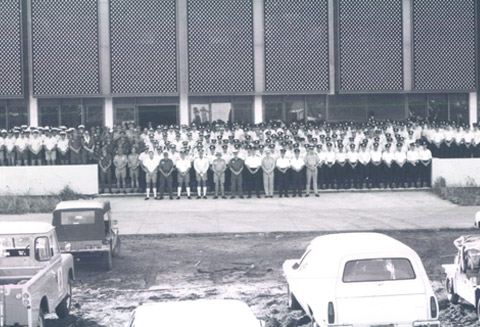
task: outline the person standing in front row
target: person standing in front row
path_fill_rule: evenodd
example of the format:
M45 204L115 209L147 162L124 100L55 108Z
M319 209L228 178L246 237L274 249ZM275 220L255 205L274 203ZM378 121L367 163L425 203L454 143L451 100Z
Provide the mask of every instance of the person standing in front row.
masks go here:
M242 200L243 198L243 176L242 172L243 172L244 161L238 157L239 152L237 148L233 152L233 157L229 163L229 168L231 172L231 199L234 199L236 197L237 193Z
M227 164L225 160L222 158L222 154L221 152L217 152L216 154L216 158L212 163L213 178L215 186L215 194L214 199L218 199L219 194L219 190L222 198L222 199L226 199L224 187L225 181L225 172L227 168Z
M162 201L165 189L165 184L166 184L169 195L170 200L174 199L173 198L173 177L174 165L173 161L169 158L169 154L166 150L163 154L164 158L160 160L159 164L158 169L160 173L159 193L159 199Z
M280 152L280 156L276 161L276 167L278 171L279 196L280 198L284 196L288 198L288 183L289 179L288 177L290 165L290 161L286 156L286 150L281 148Z
M290 162L292 169L293 193L293 197L297 196L302 197L302 187L303 189L302 180L302 174L305 164L304 160L300 157L300 149L296 148L295 147L294 154L294 158L291 159Z
M111 172L112 158L110 154L108 153L107 148L103 147L102 150L99 160L100 174L101 193L105 192L104 191L104 185L108 188L110 193L112 193L111 187L112 181Z
M262 165L263 175L263 180L264 184L265 196L267 198L273 198L274 185L274 181L275 159L271 156L271 152L270 150L266 150L265 152L265 156L262 160L261 167Z
M131 183L131 187L134 189L138 189L139 187L139 168L140 164L139 155L137 152L137 149L134 145L131 150L131 154L128 155L128 166L130 174Z
M188 199L191 199L190 182L190 175L189 177L191 166L191 162L187 155L186 151L181 151L180 158L176 162L176 166L178 174L177 175L177 200L179 200L181 195L182 187L184 184L185 186Z
M317 182L318 174L318 167L320 160L318 156L315 152L313 146L309 146L308 151L304 159L305 164L306 168L306 193L305 197L309 197L310 190L310 186L312 185L315 196L319 198L318 186Z
M261 157L256 154L254 148L250 149L247 157L245 161L245 165L247 169L246 176L246 180L248 191L248 198L251 198L252 191L255 191L257 198L260 198L260 181Z
M126 185L127 167L128 161L127 156L123 154L123 150L119 149L118 153L114 156L113 163L115 167L115 176L117 183L117 192L120 192L123 187L123 192L126 193Z
M146 174L146 196L145 200L149 200L150 196L150 188L152 187L155 199L157 199L157 191L156 187L157 173L157 168L159 164L159 158L154 155L154 150L149 150L148 155L142 162L142 167Z
M209 163L208 159L204 155L203 149L199 149L198 153L198 157L194 159L194 163L193 164L196 175L197 187L197 199L201 199L202 195L202 189L203 191L203 198L207 200L207 175L209 167Z

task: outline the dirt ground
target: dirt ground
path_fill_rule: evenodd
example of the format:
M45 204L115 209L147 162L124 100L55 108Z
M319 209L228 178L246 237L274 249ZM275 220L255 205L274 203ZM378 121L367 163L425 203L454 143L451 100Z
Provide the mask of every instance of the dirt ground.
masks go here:
M323 233L256 233L244 234L161 236L122 236L122 254L114 260L114 270L106 272L92 264L77 264L72 316L63 320L58 320L55 315L48 316L47 327L114 327L125 326L131 311L140 304L148 302L171 301L204 298L218 298L239 299L245 301L259 318L266 320L268 326L308 326L310 320L300 311L287 310L286 284L282 275L281 267L284 260L300 257L310 241ZM417 251L422 258L440 302L442 326L478 326L474 308L465 304L453 306L446 301L441 264L453 262L455 251L452 241L461 235L476 232L461 230L445 230L441 231L394 231L385 233L407 244Z

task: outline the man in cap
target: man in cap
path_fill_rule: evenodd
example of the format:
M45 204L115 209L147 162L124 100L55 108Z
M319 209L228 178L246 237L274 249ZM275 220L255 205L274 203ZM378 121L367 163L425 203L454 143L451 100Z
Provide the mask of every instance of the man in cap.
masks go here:
M407 159L406 153L403 149L403 144L401 143L397 143L397 148L395 152L394 153L394 160L392 165L394 178L396 187L406 187L405 176L405 171L404 167L406 163Z
M109 190L110 193L112 193L111 187L112 183L111 172L112 159L110 154L108 153L107 148L104 147L100 156L99 161L100 173L99 175L100 179L101 193L105 192L104 191L104 187L106 186Z
M69 141L70 159L70 163L73 165L78 165L82 164L81 154L82 150L82 145L80 137L76 130L72 130L72 137Z
M28 144L28 148L30 152L31 164L32 165L42 165L41 150L42 152L43 146L43 142L40 136L39 135L39 130L35 129L32 134L33 134L31 138L29 139Z
M47 130L47 135L43 142L45 150L45 156L46 164L49 165L55 165L56 159L56 151L58 140L52 135L51 131Z
M423 187L429 187L431 184L431 167L432 155L431 151L427 148L427 146L426 142L422 142L422 147L419 151L418 155L420 163L418 165L420 178Z
M68 154L69 148L69 141L67 138L67 133L64 131L59 132L60 138L57 143L57 147L59 156L59 161L61 165L67 165L69 162Z
M406 173L406 183L407 183L409 187L416 187L417 184L420 176L418 168L419 160L419 154L417 148L416 150L416 145L413 141L413 143L411 143L407 152Z
M375 142L373 145L373 149L370 152L371 161L368 166L370 179L369 182L369 187L374 187L379 188L377 187L383 186L384 181L383 181L381 172L382 156L382 152L379 146L379 143Z
M292 170L292 177L293 193L293 197L297 196L302 197L302 190L304 186L303 181L303 175L304 177L303 169L305 165L305 164L304 160L300 157L300 150L298 147L294 149L294 156L290 161L291 166Z
M309 146L308 151L304 159L305 164L306 168L306 197L309 197L310 190L310 186L312 185L315 196L319 197L317 181L318 176L318 167L320 163L320 160L318 156L315 152L313 146Z
M394 180L393 169L392 165L394 160L394 154L393 149L391 145L393 145L391 143L387 143L385 146L386 150L382 153L382 164L381 168L382 172L382 178L385 189L386 188L388 187L392 189Z
M363 141L360 147L359 158L359 163L356 168L356 169L358 173L357 177L359 181L359 188L363 188L368 186L369 180L369 172L368 167L371 161L371 158L370 153L367 149L368 143Z
M117 185L117 192L120 192L123 187L123 192L126 193L126 183L127 169L128 159L126 155L124 154L122 149L120 148L117 153L114 157L113 162L115 169L115 174ZM89 131L84 131L87 132Z
M95 142L93 138L90 134L88 130L85 130L82 137L81 138L82 149L81 153L82 159L81 157L82 164L87 164L92 162L93 161L95 146ZM123 148L122 147L122 151L125 155L129 149Z
M180 158L176 161L177 175L177 199L180 199L183 184L185 186L188 199L191 199L190 182L190 170L192 164L190 158L188 158L186 151L180 151Z
M336 153L331 142L327 142L327 150L325 153L325 163L323 167L326 188L334 188L337 178L336 178L334 166L336 161Z
M345 167L346 177L345 182L346 180L346 186L349 188L356 188L358 184L358 181L356 172L356 168L358 164L359 160L359 154L356 148L356 144L357 143L353 142L349 144L350 148L346 156L347 162L348 163Z
M140 164L139 155L137 152L137 147L133 146L131 150L131 154L128 155L127 160L127 166L129 170L131 182L131 185L132 189L139 189L139 170Z
M160 161L159 157L155 156L153 150L148 150L148 157L145 158L142 163L142 167L146 174L146 196L145 200L149 200L150 196L150 188L152 187L155 200L157 197L157 190L156 186L157 176L157 169Z
M277 158L276 163L278 182L279 196L280 198L284 196L288 198L289 169L290 169L291 165L290 166L290 161L286 156L286 149L282 148L280 151L280 157Z
M233 151L233 157L230 161L228 165L231 173L231 199L235 198L237 194L243 199L243 174L242 174L244 166L244 161L238 157L239 151L237 147Z
M214 199L218 199L219 193L220 192L222 198L226 200L224 187L225 181L225 172L227 169L227 165L226 161L222 158L222 154L221 152L217 152L216 154L216 158L213 162L211 167L213 172L213 178L215 186L215 192Z
M26 165L24 166L28 165L28 154L27 150L28 144L28 140L25 135L25 132L22 130L20 133L20 137L15 140L16 156L17 162L17 166Z
M200 199L202 196L202 190L203 192L203 198L207 200L207 175L209 168L209 163L208 159L204 156L204 152L201 147L198 152L198 157L195 158L193 164L195 172L196 179L197 185L197 199Z
M271 156L271 152L268 148L265 152L265 156L262 160L262 164L261 165L263 172L263 180L265 195L266 198L273 198L274 186L274 171L276 166L275 163L275 159Z
M245 161L245 165L247 169L246 178L246 183L248 191L248 198L251 198L252 192L256 192L257 198L260 198L260 188L261 178L260 174L261 164L262 158L255 153L256 152L255 148L251 147L248 151L247 157Z
M16 140L12 131L10 131L4 141L5 145L5 151L7 163L10 166L15 166L16 160L16 155L15 146Z
M169 157L169 154L166 150L163 154L163 158L161 159L159 164L158 169L160 173L160 186L159 184L160 198L158 198L162 201L165 189L165 185L167 185L167 190L171 201L173 198L173 172L175 168L174 163Z

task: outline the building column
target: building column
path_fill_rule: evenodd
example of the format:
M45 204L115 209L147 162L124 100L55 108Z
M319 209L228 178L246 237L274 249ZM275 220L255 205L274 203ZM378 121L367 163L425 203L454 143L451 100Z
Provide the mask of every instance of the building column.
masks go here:
M402 0L402 10L403 32L403 75L404 91L411 91L413 86L412 79L413 81L412 62L412 21L411 0Z
M335 22L335 0L328 0L328 39L329 47L328 51L329 59L329 94L334 95L335 93L335 77L336 79L335 72L336 74L335 63L336 60L335 55L335 27L336 29Z
M113 128L114 124L114 116L113 101L112 97L105 97L104 109L105 125L105 126L109 128Z
M25 1L24 4L26 3L26 7L25 9L27 13L26 15L27 19L26 20L27 26L26 30L27 44L27 66L28 74L28 99L29 97L28 106L28 111L29 125L31 126L38 127L39 123L38 100L34 98L33 91L33 65L32 42L32 24L31 5L31 1Z
M177 47L178 53L178 83L177 85L179 93L179 124L189 124L189 108L188 94L189 90L188 71L188 29L187 22L188 18L187 5L187 0L177 0L177 37L178 43Z
M265 54L264 37L264 4L263 0L253 0L253 23L254 55L254 84L255 88L254 107L254 123L257 124L263 122L263 102L262 95L265 90L265 59L264 52Z
M478 121L478 113L477 109L478 103L477 98L477 94L476 92L472 92L470 93L469 94L469 122L471 126Z

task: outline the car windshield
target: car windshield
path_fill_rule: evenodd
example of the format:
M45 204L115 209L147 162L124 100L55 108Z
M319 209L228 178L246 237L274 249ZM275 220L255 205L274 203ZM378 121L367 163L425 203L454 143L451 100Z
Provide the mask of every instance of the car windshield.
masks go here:
M353 282L366 282L385 281L402 280L415 279L416 277L412 266L409 260L405 258L383 258L379 259L371 259L350 261L346 263L342 281L346 283Z
M95 211L91 210L86 210L84 211L64 211L60 213L60 217L61 225L78 225L95 224Z
M29 237L25 236L0 236L0 258L21 257L28 257L30 254L30 243L31 241Z

